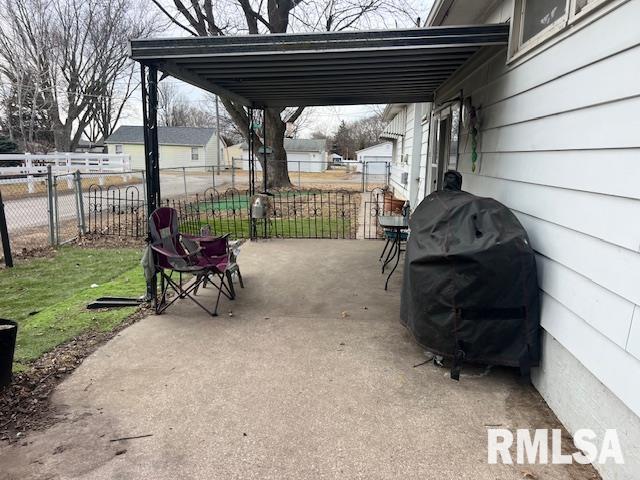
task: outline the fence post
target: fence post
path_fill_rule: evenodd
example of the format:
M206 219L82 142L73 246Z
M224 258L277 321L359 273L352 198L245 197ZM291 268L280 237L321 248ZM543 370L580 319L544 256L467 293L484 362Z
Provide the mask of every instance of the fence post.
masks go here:
M187 183L186 178L186 168L184 167L182 167L183 173L183 179L184 189L185 199L188 195Z
M389 186L390 178L390 174L391 166L390 162L386 162L386 178L385 187L388 186Z
M232 188L235 189L235 167L234 162L235 164L235 158L232 157L231 160L231 176Z
M78 223L79 235L81 236L86 233L85 219L84 210L84 204L82 184L81 173L77 169L74 175L75 179L76 199L76 211L78 219Z
M48 206L49 228L50 245L53 246L55 245L55 225L54 220L53 181L52 168L49 163L47 166L47 188Z
M364 192L366 191L365 180L367 167L367 163L368 162L364 161L362 163L362 192Z
M298 188L301 189L301 166L300 161L297 162L298 166Z
M143 198L145 199L144 204L143 215L146 213L145 219L146 218L147 220L150 214L146 211L148 210L146 200L147 196L146 195L146 175L145 170L142 170L141 173L142 178Z
M215 168L216 167L212 166L212 185L215 191L216 184L215 186L216 179L215 172ZM219 166L218 167L219 169Z
M55 216L54 215L55 235L55 245L59 245L59 231L60 227L59 216L59 205L58 200L57 181L57 177L53 175L53 191L54 209L53 209Z
M3 247L4 261L6 267L13 267L13 263L11 251L10 241L8 231L8 227L5 214L4 205L2 199L2 195L0 190L0 238L2 242Z
M99 180L99 185L102 186L105 184L105 178L102 174L104 170L103 165L103 158L98 156L97 161L98 165L98 169L100 173Z
M33 162L31 158L30 157L29 159L30 155L27 151L27 153L25 153L25 166L28 173L32 173L33 171ZM27 176L28 193L34 193L35 191L34 179L33 175L29 174Z

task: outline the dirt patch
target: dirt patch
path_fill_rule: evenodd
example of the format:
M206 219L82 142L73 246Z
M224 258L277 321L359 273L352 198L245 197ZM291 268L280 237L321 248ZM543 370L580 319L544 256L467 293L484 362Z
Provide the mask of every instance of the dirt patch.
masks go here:
M151 309L143 307L110 332L86 332L59 346L32 363L27 371L15 374L12 384L0 390L0 441L11 443L21 441L28 432L34 430L41 430L55 423L57 413L49 401L52 390L81 364L84 359L122 330L149 314Z
M14 260L14 265L16 259L23 259L34 258L49 257L53 256L56 250L53 247L48 246L44 247L29 248L31 249L24 248L16 252L12 252L12 256ZM0 268L6 268L4 265L4 257L0 254Z
M109 235L90 234L82 237L74 242L74 245L86 248L103 248L107 249L118 248L138 248L142 249L145 245L146 239L145 237L128 237Z
M122 248L143 248L146 240L145 237L127 237L111 235L88 234L69 243L71 245L86 248L103 248L107 249ZM40 247L24 247L20 249L15 249L12 253L14 264L20 260L34 258L51 257L56 254L57 249L51 246L44 246ZM0 249L0 269L5 268L4 259Z

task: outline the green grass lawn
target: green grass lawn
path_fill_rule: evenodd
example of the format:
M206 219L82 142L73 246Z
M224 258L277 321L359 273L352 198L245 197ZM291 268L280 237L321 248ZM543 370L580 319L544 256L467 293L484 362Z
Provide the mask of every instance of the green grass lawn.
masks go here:
M114 328L135 311L135 307L99 311L86 309L87 303L101 296L118 296L137 297L145 293L145 282L140 262L141 252L136 249L84 249L73 247L63 247L52 258L37 258L18 261L13 269L0 270L0 317L15 320L19 323L14 369L19 372L31 361L60 344L86 331L107 331ZM91 284L99 285L92 289Z
M249 195L241 193L236 195L226 197L212 203L206 199L198 205L201 210L212 207L215 211L228 211L241 209L247 211L249 207ZM313 195L318 195L317 202L320 202L320 198L322 191L318 189L309 189L302 191L282 191L277 193L273 200L276 205L282 202L283 197L288 204L292 202L291 197L297 197L298 201L306 203L312 201ZM324 201L327 201L327 195L331 196L331 194L325 192Z
M294 238L352 238L356 233L351 231L352 224L350 219L335 218L307 217L308 218L286 219L277 218L269 220L269 233L271 237ZM202 226L209 224L212 234L219 235L230 233L232 238L249 238L250 219L235 219L231 217L196 221L187 221L180 225L180 230L198 234ZM258 220L258 236L262 236L264 232L264 223Z

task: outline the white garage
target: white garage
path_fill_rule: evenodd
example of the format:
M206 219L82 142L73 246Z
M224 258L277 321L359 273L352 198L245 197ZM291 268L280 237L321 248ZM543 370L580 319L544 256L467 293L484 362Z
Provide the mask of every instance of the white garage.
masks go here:
M385 142L380 144L374 145L356 152L358 164L357 169L360 173L363 169L363 165L367 165L366 170L367 174L376 175L387 175L387 166L391 163L392 157L392 142Z
M291 139L287 138L284 142L285 149L287 153L288 172L322 172L328 169L328 156L326 148L326 140L322 139ZM245 142L242 146L242 170L248 170L248 149ZM261 171L261 165L256 161L256 170Z

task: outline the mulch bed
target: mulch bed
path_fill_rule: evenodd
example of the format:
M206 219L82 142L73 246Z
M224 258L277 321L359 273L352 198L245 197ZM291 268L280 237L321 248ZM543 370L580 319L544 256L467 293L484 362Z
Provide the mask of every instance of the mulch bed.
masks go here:
M121 331L147 315L151 309L143 307L110 332L86 332L57 347L29 365L29 370L14 375L13 382L8 386L0 390L0 441L12 443L22 440L27 432L33 430L41 430L55 423L57 413L49 400L53 389L78 367L86 357Z

